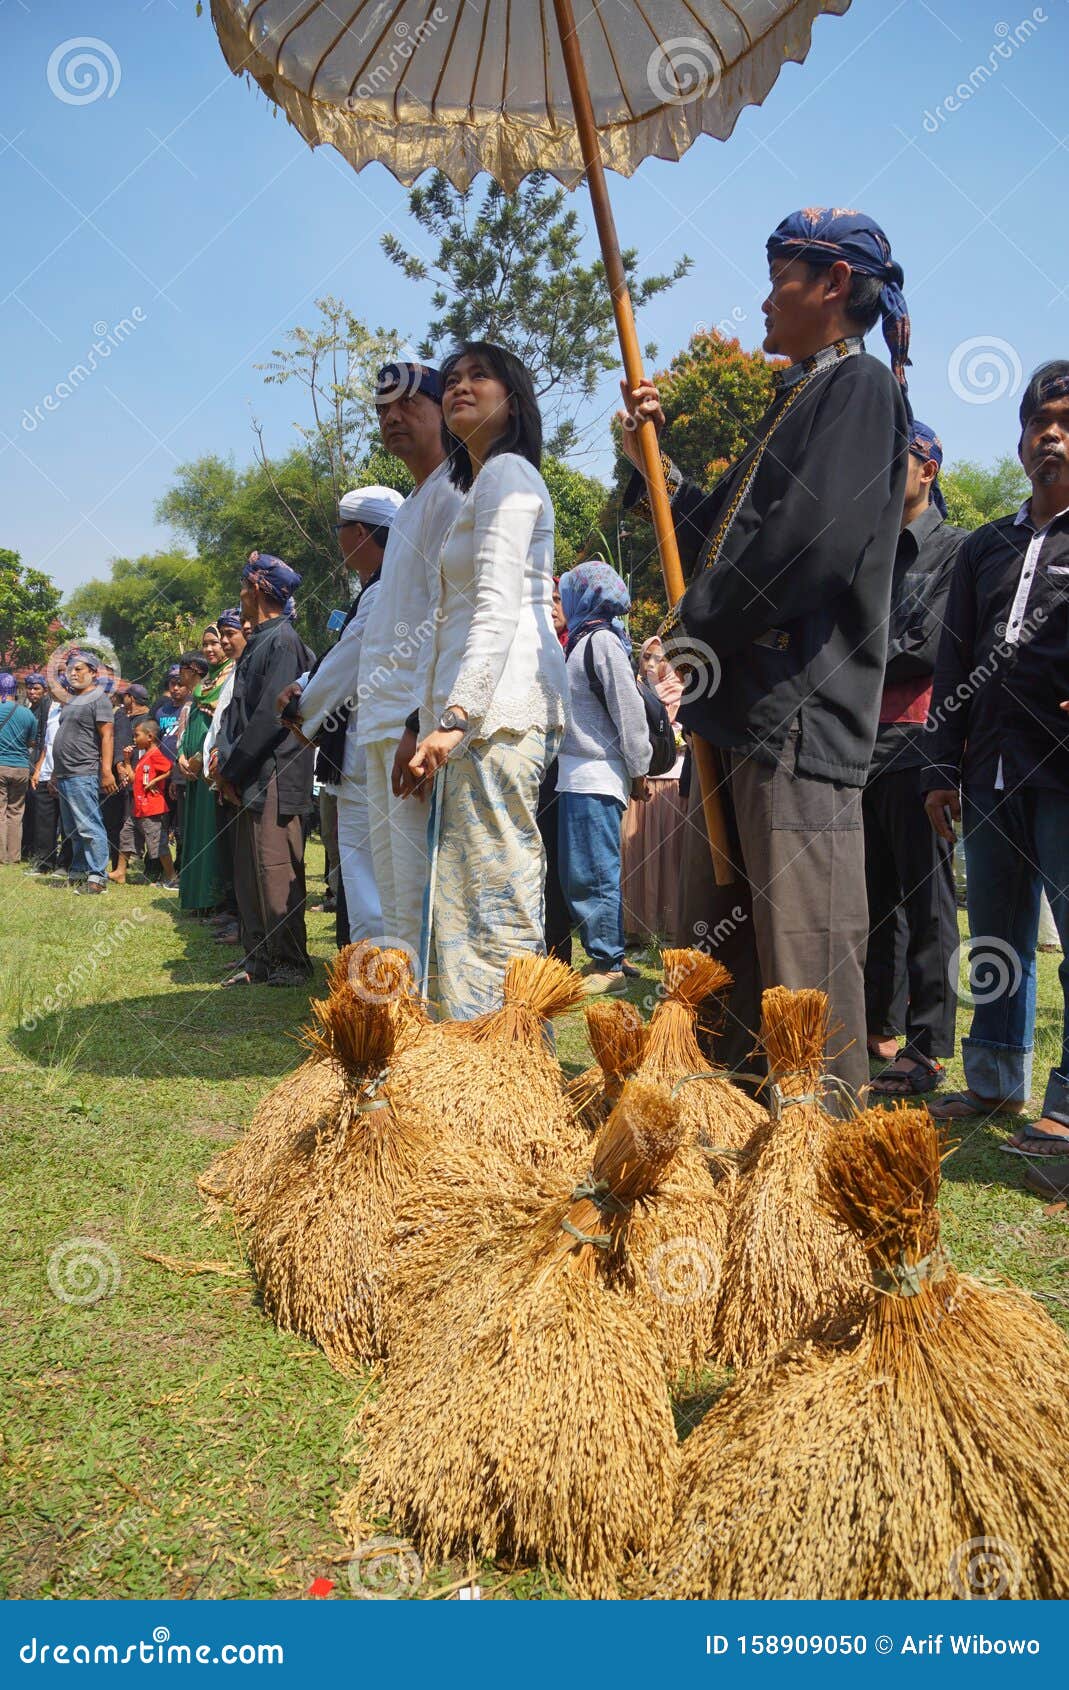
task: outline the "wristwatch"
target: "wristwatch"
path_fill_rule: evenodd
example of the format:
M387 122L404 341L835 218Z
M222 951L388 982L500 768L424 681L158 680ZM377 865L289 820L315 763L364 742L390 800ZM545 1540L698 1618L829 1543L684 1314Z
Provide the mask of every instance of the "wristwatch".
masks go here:
M442 713L437 724L438 730L444 732L467 731L468 721L465 713L449 706Z

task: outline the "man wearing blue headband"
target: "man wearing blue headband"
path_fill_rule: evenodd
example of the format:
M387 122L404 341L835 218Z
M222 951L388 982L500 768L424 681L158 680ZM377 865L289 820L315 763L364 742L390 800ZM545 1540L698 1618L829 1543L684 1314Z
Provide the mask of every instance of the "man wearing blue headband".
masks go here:
M764 350L791 360L776 373L774 398L743 454L709 494L687 482L669 460L666 469L680 549L691 583L665 627L667 656L682 661L690 640L703 681L680 710L682 722L721 751L723 797L737 833L735 860L748 886L715 887L701 817L694 812L685 848L682 923L685 944L724 921L727 937L718 953L735 978L719 1052L727 1063L746 1062L759 1025L761 986L820 987L829 993L835 1035L829 1068L855 1091L868 1083L862 972L868 931L860 802L875 738L885 662L893 570L905 489L908 411L904 391L910 329L899 268L881 229L862 213L813 207L785 218L767 242L770 277ZM665 423L656 389L648 381L633 392L623 385L628 417ZM882 318L893 369L866 353L862 336ZM624 427L624 448L637 469L640 460L633 430ZM624 503L638 501L644 484L637 473Z
M1041 365L1031 378L1020 401L1018 454L1031 484L1031 495L1017 513L986 524L967 536L957 556L936 667L929 722L926 808L934 830L952 845L955 819L963 823L974 1010L969 1034L962 1047L966 1088L932 1104L933 1116L950 1121L1028 1112L1032 1077L1040 894L1046 889L1063 953L1069 954L1069 359ZM1034 1163L1029 1184L1069 1197L1069 963L1062 961L1063 1020L1038 1122L1023 1126L1003 1148Z
M235 827L234 880L245 960L226 985L301 986L312 973L305 928L304 818L312 807L313 755L310 748L293 738L279 719L276 703L279 693L313 665L315 658L284 611L301 582L301 575L275 556L253 551L241 577L240 608L252 631L236 665L233 693L219 727L216 745L219 789L226 800L240 808Z
M951 980L951 958L959 942L952 848L929 827L920 798L920 777L927 755L925 732L936 660L955 560L966 531L948 524L938 478L943 456L941 443L932 428L914 419L911 425L906 495L897 553L886 672L874 753L863 804L870 939L864 973L869 1052L891 1063L873 1084L873 1094L899 1098L933 1091L944 1077L943 1062L954 1050L956 997ZM901 1053L895 1035L904 1029L906 1037Z

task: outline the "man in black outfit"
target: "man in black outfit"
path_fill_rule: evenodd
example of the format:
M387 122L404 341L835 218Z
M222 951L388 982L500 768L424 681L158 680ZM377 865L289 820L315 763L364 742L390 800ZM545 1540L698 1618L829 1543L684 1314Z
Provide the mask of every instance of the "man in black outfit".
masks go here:
M923 785L929 818L935 831L952 846L955 821L962 821L966 864L973 1016L962 1050L966 1087L932 1102L933 1117L953 1122L1028 1112L1032 1081L1036 1000L1036 949L1042 891L1049 898L1063 953L1059 976L1063 997L1060 1050L1047 1078L1040 1120L1023 1125L1003 1149L1037 1162L1053 1157L1062 1174L1058 1195L1069 1194L1069 830L1069 359L1042 365L1031 378L1020 401L1018 454L1031 483L1031 495L1017 513L986 524L968 536L958 552L935 671Z
M966 531L949 525L938 479L943 447L930 427L914 419L911 428L906 494L896 561L896 585L889 632L888 657L874 755L863 799L869 939L865 970L866 1019L870 1046L903 1025L895 1022L901 912L904 917L907 994L904 1047L872 1086L875 1095L906 1096L935 1090L945 1073L940 1059L953 1053L956 999L949 973L958 935L952 847L933 833L924 810L919 778L926 759L925 732L935 665L955 560Z
M235 831L234 876L245 962L224 984L233 985L301 986L312 973L305 928L304 818L312 807L313 750L293 737L280 720L277 705L279 694L314 664L315 656L300 638L286 609L302 577L278 558L254 551L242 575L241 608L253 629L237 663L233 695L222 720L217 741L219 784L224 799L240 808Z
M685 846L682 927L686 934L723 933L718 953L735 978L718 1052L729 1065L747 1065L757 1035L763 986L820 987L829 994L832 1024L828 1068L855 1092L868 1083L863 982L867 929L861 801L876 733L898 533L905 490L908 416L904 394L909 332L900 271L884 234L866 215L810 208L787 217L767 243L772 288L765 304L766 352L786 354L791 367L777 371L775 397L742 456L708 495L666 465L677 535L691 584L666 623L666 655L677 665L691 650L710 681L679 713L685 726L720 749L721 794L736 835L733 852L740 883L716 888L694 780ZM623 396L630 415L664 426L657 392L649 382ZM861 336L882 316L894 374L865 352ZM625 428L624 447L637 466L637 444ZM626 502L642 493L636 476Z

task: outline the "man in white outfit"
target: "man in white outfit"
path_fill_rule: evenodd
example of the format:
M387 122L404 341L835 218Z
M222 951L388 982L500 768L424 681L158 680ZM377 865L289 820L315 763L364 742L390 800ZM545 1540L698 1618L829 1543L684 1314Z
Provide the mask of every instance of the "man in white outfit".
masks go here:
M404 791L412 789L407 765L416 751L418 714L434 640L439 552L461 506L462 494L448 479L441 427L441 384L436 369L415 362L387 364L379 373L376 400L383 443L407 468L416 484L392 524L379 587L365 627L360 656L356 736L366 756L368 811L371 849L385 935L418 957L424 893L428 877L427 806L424 795L401 802Z
M321 764L324 758L337 770L339 858L352 942L381 939L385 931L370 849L365 757L356 732L360 713L357 681L361 646L379 588L384 554L394 518L403 504L401 495L386 487L374 486L346 493L339 505L338 535L345 568L359 579L360 591L349 612L336 645L327 652L301 687L295 725L308 740L319 739Z

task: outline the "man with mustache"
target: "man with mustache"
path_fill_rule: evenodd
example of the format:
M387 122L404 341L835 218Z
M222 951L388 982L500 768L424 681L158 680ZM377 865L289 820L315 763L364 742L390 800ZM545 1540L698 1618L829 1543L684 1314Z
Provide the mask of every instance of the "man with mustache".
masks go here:
M977 528L959 550L947 608L930 706L926 809L937 834L953 843L955 821L961 820L965 847L974 1006L970 1035L962 1044L967 1089L933 1103L931 1114L946 1121L1025 1113L1030 1092L1036 985L1036 951L1041 893L1047 890L1063 953L1069 948L1069 360L1046 363L1031 377L1020 404L1019 456L1032 485L1031 496L1017 513ZM1069 1157L1069 964L1063 956L1060 977L1065 1003L1060 1061L1048 1077L1041 1120L1021 1128L1003 1149L1032 1158ZM1036 1168L1045 1191L1051 1184Z

